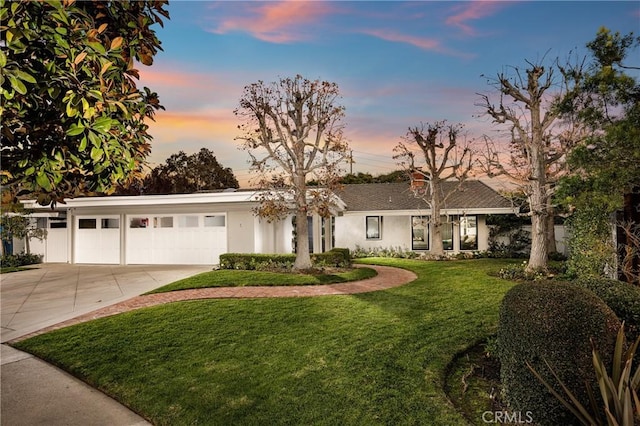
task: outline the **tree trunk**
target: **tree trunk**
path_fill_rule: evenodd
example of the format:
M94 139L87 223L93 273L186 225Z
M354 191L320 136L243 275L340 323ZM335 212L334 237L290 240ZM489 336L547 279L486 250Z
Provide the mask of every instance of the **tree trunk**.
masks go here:
M545 216L538 214L533 214L532 219L531 246L531 250L528 264L526 268L527 272L540 271L538 270L545 271L547 268L548 253L547 249L546 228L545 224L546 220Z
M529 202L532 221L531 250L530 256L526 271L530 272L537 271L546 271L548 259L547 224L548 194L546 180L546 172L544 131L542 125L540 96L538 92L537 81L530 76L529 86L528 90L531 95L531 100L529 104L531 119L531 138L528 145L529 164L531 165L530 186Z
M309 231L306 211L304 212L298 211L296 214L296 236L297 240L296 251L296 259L293 266L293 270L303 270L312 268L311 258L309 252Z
M438 187L440 184L439 180L432 178L430 182L431 200L431 219L430 217L431 239L430 254L437 256L443 256L444 254L442 235L442 223L440 214L441 208L441 202Z
M546 271L548 259L547 228L547 196L545 188L546 175L545 175L543 151L542 145L534 142L531 147L531 162L532 166L531 187L531 191L529 198L532 225L531 240L531 249L530 256L526 271L530 272L537 271ZM532 116L534 112L532 108Z
M297 238L296 253L296 259L293 266L293 270L302 270L312 268L311 258L309 252L309 234L307 214L306 191L306 187L305 176L296 175L294 178L296 189L296 234Z

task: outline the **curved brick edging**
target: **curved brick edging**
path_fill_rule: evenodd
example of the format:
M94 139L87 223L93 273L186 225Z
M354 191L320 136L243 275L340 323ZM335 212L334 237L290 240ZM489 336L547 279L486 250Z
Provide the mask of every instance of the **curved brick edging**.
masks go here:
M174 302L193 300L230 298L272 298L295 297L309 297L329 295L343 295L364 293L388 289L408 283L416 279L418 275L408 270L392 267L364 264L355 266L371 268L377 271L377 276L368 279L350 282L324 285L288 286L221 287L183 290L137 296L132 298L59 323L19 337L8 342L9 344L24 340L41 334L73 325L138 309Z

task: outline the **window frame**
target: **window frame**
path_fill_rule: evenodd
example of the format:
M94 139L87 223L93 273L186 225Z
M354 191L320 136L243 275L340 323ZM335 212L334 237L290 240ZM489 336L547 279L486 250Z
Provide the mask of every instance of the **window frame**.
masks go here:
M478 215L470 215L468 216L464 216L460 218L459 232L458 235L459 239L460 251L478 251ZM474 218L475 222L475 244L473 248L463 248L463 229L469 229L468 226L463 227L463 219L465 222L470 218Z
M365 218L365 234L366 240L382 240L382 229L383 217L376 215L367 215ZM375 233L370 237L370 219L376 219L375 228Z
M426 215L410 215L411 225L411 247L412 251L428 251L430 248L430 216ZM425 225L424 228L424 239L421 241L424 241L420 244L426 247L420 247L416 248L416 241L414 231L415 230L414 221L416 219L423 221Z

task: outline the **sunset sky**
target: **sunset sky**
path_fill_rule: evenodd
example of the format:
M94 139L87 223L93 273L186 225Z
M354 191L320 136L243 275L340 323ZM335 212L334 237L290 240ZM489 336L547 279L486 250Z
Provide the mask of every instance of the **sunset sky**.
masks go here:
M464 123L471 139L495 130L476 104L480 93L490 93L492 89L483 75L493 77L512 66L526 67L526 62L567 58L572 50L584 55L586 43L594 38L600 25L625 34L632 31L640 34L640 6L638 2L548 1L523 2L375 1L259 1L171 1L168 9L171 15L164 28L156 26L164 51L158 54L152 67L140 66L141 76L140 86L147 86L158 93L166 111L160 111L151 127L153 138L151 164L162 163L171 154L182 150L190 154L204 147L212 150L224 167L231 167L244 187L249 177L248 154L237 149L238 121L233 114L245 86L260 80L270 82L300 74L310 79L328 80L338 84L346 112L346 134L354 153L354 172L387 173L397 168L391 152L409 126L445 119L453 123Z

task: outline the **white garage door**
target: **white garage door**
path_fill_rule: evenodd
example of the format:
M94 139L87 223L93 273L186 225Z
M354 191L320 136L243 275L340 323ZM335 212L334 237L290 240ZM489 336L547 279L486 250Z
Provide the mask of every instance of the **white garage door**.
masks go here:
M75 263L120 264L120 221L119 216L77 216L75 220Z
M204 264L213 265L219 263L219 256L227 251L227 238L226 215L222 213L206 214L201 214L164 215L152 214L127 215L126 244L126 264Z

